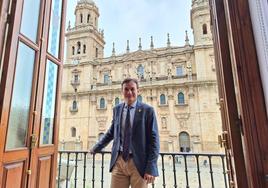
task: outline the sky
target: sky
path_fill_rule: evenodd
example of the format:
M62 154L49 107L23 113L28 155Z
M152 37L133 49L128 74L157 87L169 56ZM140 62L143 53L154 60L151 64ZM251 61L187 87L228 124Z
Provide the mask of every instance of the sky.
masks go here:
M171 46L182 46L185 42L185 30L188 30L188 34L190 39L190 44L193 43L192 31L190 21L190 16L191 0L94 0L99 9L100 14L99 21L99 28L104 30L104 34L106 45L105 44L104 56L107 57L111 56L112 52L112 43L115 42L115 50L117 55L126 52L126 46L127 40L129 40L131 52L138 50L139 38L141 38L142 48L145 50L150 48L150 37L153 36L155 48L166 47L167 43L167 32L170 36ZM66 21L70 21L73 27L75 18L74 12L77 0L68 0L67 9L67 16Z

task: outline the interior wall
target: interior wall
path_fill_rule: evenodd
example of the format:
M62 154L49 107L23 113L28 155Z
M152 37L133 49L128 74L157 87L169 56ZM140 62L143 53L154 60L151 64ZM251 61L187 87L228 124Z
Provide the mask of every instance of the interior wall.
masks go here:
M3 66L4 49L5 45L4 45L7 39L7 34L8 24L7 24L9 9L10 11L11 1L9 0L1 0L0 3L0 81L1 83L1 78Z
M256 45L258 59L259 63L260 71L262 82L265 99L266 105L266 113L268 117L268 1L266 0L249 0L250 14L253 27L254 37Z

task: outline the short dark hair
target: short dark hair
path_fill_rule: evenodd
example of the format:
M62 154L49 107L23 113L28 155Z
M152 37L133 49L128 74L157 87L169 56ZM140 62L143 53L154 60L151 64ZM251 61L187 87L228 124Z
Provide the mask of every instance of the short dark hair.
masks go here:
M139 87L138 80L134 78L126 78L122 81L121 86L123 89L123 85L129 83L130 82L134 82L136 85L138 89Z

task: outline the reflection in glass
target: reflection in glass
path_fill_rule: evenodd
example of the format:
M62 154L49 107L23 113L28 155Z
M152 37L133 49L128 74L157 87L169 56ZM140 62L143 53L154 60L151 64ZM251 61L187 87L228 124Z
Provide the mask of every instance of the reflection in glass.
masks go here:
M176 66L176 75L179 76L183 76L183 70L182 66L178 66L177 68Z
M104 109L105 107L105 100L106 99L102 98L100 100L100 109Z
M109 77L108 73L105 73L104 76L104 82L106 85L109 81Z
M144 76L144 67L141 65L139 65L137 69L138 76L141 78L145 77Z
M55 104L56 96L57 76L58 66L51 61L49 60L47 61L46 70L45 85L42 112L42 118L40 144L52 144L53 134L54 117L55 113Z
M179 139L180 151L183 152L189 152L190 150L190 137L188 133L186 132L183 132L179 133Z
M115 98L115 105L118 105L120 103L120 99L118 98L119 97Z
M160 104L162 105L166 104L166 99L164 94L161 94L160 97Z
M61 23L62 5L62 0L52 0L52 8L50 18L51 18L50 22L49 37L48 52L58 58L59 54L60 36Z
M140 95L138 95L137 100L140 102L142 102L142 96Z
M10 112L9 116L8 131L7 141L6 145L6 149L12 149L22 147L24 147L28 128L28 123L29 113L31 98L32 82L35 57L35 51L30 48L23 43L19 43L17 58L13 90L12 97Z
M39 18L40 4L40 0L24 0L23 8L23 12L22 17L21 26L20 30L22 34L23 34L33 41L34 42L38 41L37 40L38 22Z
M185 103L184 96L184 95L181 91L178 95L178 104L184 104Z

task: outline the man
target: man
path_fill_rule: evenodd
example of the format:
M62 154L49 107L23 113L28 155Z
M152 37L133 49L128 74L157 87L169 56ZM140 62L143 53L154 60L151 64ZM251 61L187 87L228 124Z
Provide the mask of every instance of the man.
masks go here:
M111 188L129 188L130 184L132 188L147 188L149 183L153 182L156 176L158 176L157 161L159 153L159 137L156 117L153 108L136 100L139 92L138 82L136 79L128 78L123 81L121 85L124 98L124 102L114 107L113 112L113 118L111 126L101 140L91 149L91 154L99 151L107 145L112 140L114 140L112 150L110 166L110 172L112 172L111 184Z

